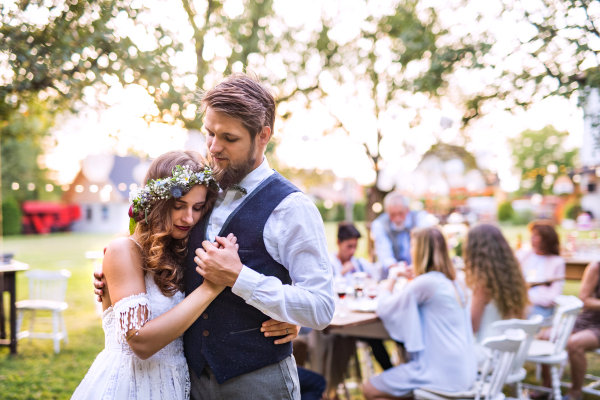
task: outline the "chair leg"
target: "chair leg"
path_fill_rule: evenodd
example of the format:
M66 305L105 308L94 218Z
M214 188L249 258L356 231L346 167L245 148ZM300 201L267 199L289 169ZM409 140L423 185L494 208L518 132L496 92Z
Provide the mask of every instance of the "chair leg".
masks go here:
M58 312L53 312L53 318L52 316L53 324L53 332L54 350L57 355L60 351L60 340L59 333L60 335L59 322L59 316Z
M35 312L36 314L35 310L31 310L31 315L29 331L29 342L33 341L32 340L32 337L34 330ZM17 332L19 331L17 328Z
M561 400L562 397L561 392L561 386L558 366L554 365L551 368L552 383L553 393L554 400Z
M62 330L65 345L68 345L68 337L66 325L64 318L64 316L61 311L60 315L61 327L61 332Z
M515 384L516 390L516 397L519 399L524 399L523 393L523 389L522 382L519 382Z

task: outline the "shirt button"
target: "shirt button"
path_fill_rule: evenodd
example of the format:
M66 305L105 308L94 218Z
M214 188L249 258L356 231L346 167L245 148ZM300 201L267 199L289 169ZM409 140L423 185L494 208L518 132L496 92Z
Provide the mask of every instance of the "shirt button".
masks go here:
M204 330L203 332L203 336L206 337L210 336L209 335L209 331L208 330Z
M203 319L206 320L208 319L208 315L207 313L203 313L202 316Z

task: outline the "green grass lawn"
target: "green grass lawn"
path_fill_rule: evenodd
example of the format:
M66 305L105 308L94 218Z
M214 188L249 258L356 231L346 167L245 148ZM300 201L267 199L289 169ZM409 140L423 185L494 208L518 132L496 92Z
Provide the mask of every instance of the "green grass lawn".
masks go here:
M8 348L0 347L0 399L68 399L84 376L95 357L104 348L104 342L100 319L96 311L92 283L92 275L93 267L90 261L85 259L84 252L92 250L101 250L114 237L109 235L72 234L54 234L45 236L22 236L5 239L3 245L5 251L11 251L16 254L15 258L30 265L30 269L41 269L56 270L64 268L72 272L72 276L69 281L66 300L70 308L64 313L68 330L70 343L61 345L61 351L58 355L54 354L51 340L21 340L18 347L19 355L10 356ZM510 242L515 243L517 235L521 234L524 242L529 239L525 227L509 227L503 229ZM18 273L17 295L19 300L27 298L28 294L27 281L23 273ZM336 223L325 223L329 249L335 250ZM590 356L589 372L600 375L600 356ZM578 282L568 282L565 289L566 294L578 294ZM366 240L361 240L358 251L359 255L366 256L367 252ZM39 323L38 329L50 329L50 325ZM358 224L360 231L366 236L364 224ZM27 317L23 326L28 326ZM8 303L7 296L4 304Z

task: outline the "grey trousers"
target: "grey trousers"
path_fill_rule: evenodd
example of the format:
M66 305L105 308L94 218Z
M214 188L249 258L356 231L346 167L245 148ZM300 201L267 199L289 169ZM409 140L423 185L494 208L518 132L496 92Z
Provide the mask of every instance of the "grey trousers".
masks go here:
M218 385L215 377L207 364L199 378L190 367L191 389L191 400L267 400L300 400L300 391L298 374L294 356L290 356L280 362L234 378Z

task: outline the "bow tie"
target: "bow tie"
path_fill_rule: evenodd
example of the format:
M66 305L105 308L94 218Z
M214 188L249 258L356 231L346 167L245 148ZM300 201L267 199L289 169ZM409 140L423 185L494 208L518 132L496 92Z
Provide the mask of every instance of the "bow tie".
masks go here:
M245 195L247 194L247 190L238 184L234 184L227 189L229 190L233 190L238 191L243 194L241 195Z

